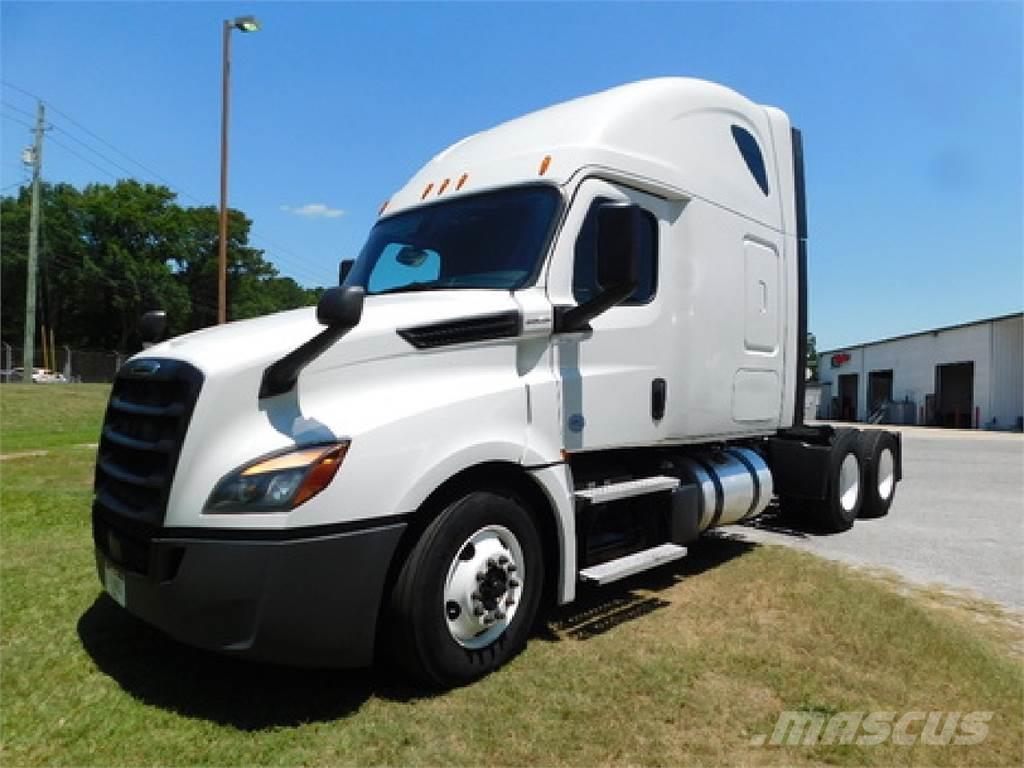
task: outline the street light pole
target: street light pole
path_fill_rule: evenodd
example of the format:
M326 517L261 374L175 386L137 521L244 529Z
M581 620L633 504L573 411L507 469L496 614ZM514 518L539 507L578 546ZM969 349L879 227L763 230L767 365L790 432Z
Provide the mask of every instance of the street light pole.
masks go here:
M254 32L260 29L259 21L254 16L243 16L223 21L222 61L222 109L221 132L220 198L218 245L218 324L224 324L227 320L227 245L228 223L228 147L230 84L231 33L234 28L244 32Z
M228 164L228 134L230 87L230 53L232 22L225 20L223 24L222 97L221 146L220 183L220 200L218 246L218 324L225 324L227 319L226 302L227 239L227 186Z

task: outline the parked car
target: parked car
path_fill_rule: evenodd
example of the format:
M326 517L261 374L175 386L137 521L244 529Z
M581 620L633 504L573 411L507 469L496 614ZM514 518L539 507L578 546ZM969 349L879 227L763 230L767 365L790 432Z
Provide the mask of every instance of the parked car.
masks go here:
M50 369L40 368L33 368L32 377L32 382L45 384L62 383L68 383L67 377L63 374ZM11 382L19 382L23 381L24 375L24 367L15 367L9 371L8 380Z

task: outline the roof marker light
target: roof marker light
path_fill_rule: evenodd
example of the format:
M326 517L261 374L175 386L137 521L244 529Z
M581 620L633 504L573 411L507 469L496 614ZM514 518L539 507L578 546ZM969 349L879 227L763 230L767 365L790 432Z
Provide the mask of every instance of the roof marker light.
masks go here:
M540 165L539 171L539 175L543 176L548 169L552 159L550 155L546 155L543 159Z
M450 178L445 178L440 187L438 191L439 196L445 192L450 183Z
M460 190L468 179L468 173L463 173L459 179L455 187L456 191Z
M421 200L424 200L430 192L433 187L433 182L428 183L421 195Z
M384 201L380 207L378 212L378 216L382 215L388 207L390 201L389 199Z

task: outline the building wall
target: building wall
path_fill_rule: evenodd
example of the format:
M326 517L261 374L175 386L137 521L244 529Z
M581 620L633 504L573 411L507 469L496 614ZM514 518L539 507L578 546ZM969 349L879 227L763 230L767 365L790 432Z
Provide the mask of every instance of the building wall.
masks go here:
M1024 416L1024 315L1001 320L990 324L992 335L992 365L991 418L995 418L994 428L1001 429L1014 428ZM986 425L991 419L983 419Z
M867 417L868 376L872 371L893 370L893 399L897 401L908 399L914 403L919 421L927 395L936 393L936 366L952 363L974 362L973 403L980 412L980 424L987 427L995 417L995 428L1012 428L1024 413L1024 317L1018 316L994 322L990 321L822 353L819 362L819 378L833 396L838 393L838 376L852 373L858 374L857 416L860 421ZM851 358L838 367L832 368L831 359L834 354L848 354ZM830 400L822 400L822 413L827 414Z
M822 387L818 384L808 382L805 388L804 417L805 421L819 418L822 396Z

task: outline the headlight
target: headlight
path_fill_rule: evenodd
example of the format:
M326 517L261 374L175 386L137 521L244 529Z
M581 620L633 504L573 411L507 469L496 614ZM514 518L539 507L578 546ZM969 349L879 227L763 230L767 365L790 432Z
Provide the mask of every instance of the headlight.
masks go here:
M258 460L229 474L218 483L203 510L208 513L277 512L293 509L314 496L329 485L340 467L350 442L344 442L301 448Z

